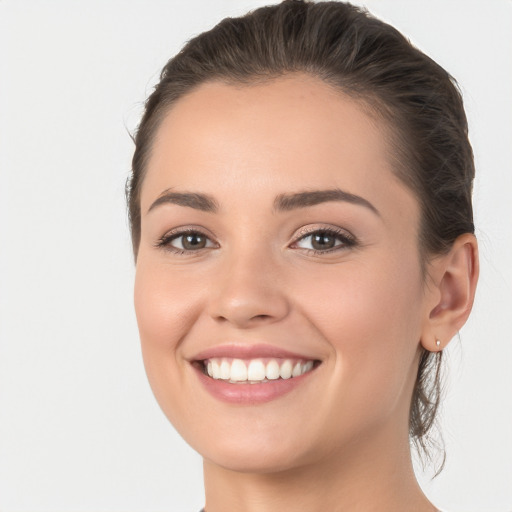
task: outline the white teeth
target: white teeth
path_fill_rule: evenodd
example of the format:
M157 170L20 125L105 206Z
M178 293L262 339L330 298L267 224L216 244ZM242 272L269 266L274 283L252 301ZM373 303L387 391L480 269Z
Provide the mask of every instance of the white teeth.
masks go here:
M240 359L220 358L213 358L203 362L207 374L214 379L220 379L234 383L246 382L255 383L266 382L279 379L287 379L299 376L312 370L315 362L311 360L306 361L286 359L267 359L266 365L262 359L244 360Z
M266 375L267 379L271 380L275 380L279 378L280 371L278 362L275 360L271 360L267 363L266 368Z
M216 360L212 360L212 365L211 369L212 371L212 375L214 379L219 379L220 377L219 365L217 361Z
M302 373L301 368L301 364L297 362L293 368L292 373L292 377L296 377L301 375Z
M290 360L286 360L281 366L280 371L280 377L283 379L289 379L292 375L292 363Z
M266 371L265 366L261 360L252 360L249 365L248 370L248 381L262 381L266 376Z
M231 366L228 361L224 360L223 360L220 365L220 378L222 379L229 380L231 377Z
M247 366L242 360L238 359L234 359L231 365L230 380L236 382L243 381L247 381ZM223 363L227 363L227 361L223 361Z
M309 361L303 366L301 374L302 373L303 374L309 371L313 368L313 361Z

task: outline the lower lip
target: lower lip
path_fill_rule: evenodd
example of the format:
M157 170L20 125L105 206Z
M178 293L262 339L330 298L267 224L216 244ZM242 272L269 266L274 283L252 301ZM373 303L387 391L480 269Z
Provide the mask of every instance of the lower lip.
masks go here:
M308 372L300 376L287 379L278 379L259 384L241 383L234 384L218 379L214 379L204 374L200 368L193 366L201 382L209 393L216 398L227 403L238 404L256 404L268 402L278 398L290 392L299 386L307 380L311 374L315 372L315 368Z

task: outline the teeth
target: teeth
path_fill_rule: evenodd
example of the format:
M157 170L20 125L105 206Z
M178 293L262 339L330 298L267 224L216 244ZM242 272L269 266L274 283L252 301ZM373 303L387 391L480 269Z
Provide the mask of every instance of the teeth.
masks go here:
M280 371L278 362L276 360L272 360L267 363L266 368L266 375L267 379L271 380L275 380L279 378L280 374L279 376Z
M212 377L215 379L219 379L220 377L220 370L218 361L214 360L211 361L211 365Z
M248 370L248 380L253 381L259 381L263 380L266 376L266 370L265 366L261 360L253 360L249 363Z
M243 381L247 381L247 367L243 361L239 359L234 359L231 365L230 380L236 382ZM228 361L223 361L222 365L223 364L229 365Z
M313 366L313 361L309 361L303 366L301 374L302 373L303 374L307 372L312 370Z
M280 372L280 377L283 379L289 379L292 375L292 365L291 361L287 360L281 365Z
M220 379L234 383L244 382L255 383L266 382L279 379L287 379L299 376L312 370L314 365L314 360L268 359L257 359L249 360L222 358L213 358L203 362L207 374L214 379Z
M220 364L220 377L221 379L225 379L227 380L231 378L231 368L230 363L224 360Z

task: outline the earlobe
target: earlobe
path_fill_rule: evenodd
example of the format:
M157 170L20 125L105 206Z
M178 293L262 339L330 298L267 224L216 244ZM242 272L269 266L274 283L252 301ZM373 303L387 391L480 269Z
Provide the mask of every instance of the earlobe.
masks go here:
M435 276L434 283L436 302L434 306L428 309L428 317L421 341L423 347L431 352L442 350L465 323L471 311L473 305L479 272L478 251L477 240L473 234L465 233L456 239L449 253L436 260L434 272Z

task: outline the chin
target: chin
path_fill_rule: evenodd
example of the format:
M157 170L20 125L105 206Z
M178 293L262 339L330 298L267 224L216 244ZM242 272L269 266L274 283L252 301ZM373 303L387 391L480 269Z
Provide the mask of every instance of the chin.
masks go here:
M254 446L243 450L230 448L224 449L215 448L210 450L207 454L202 454L204 459L227 470L241 473L264 474L283 472L302 465L296 454L286 453L263 449L259 446Z
M271 431L250 432L237 429L239 433L244 431L245 435L235 434L235 429L230 429L222 434L215 435L215 431L210 431L210 436L188 440L190 445L207 461L228 470L244 473L252 473L261 474L283 472L310 463L318 450L308 449L308 441L300 436L300 430L295 428L294 433L284 430L278 433Z

